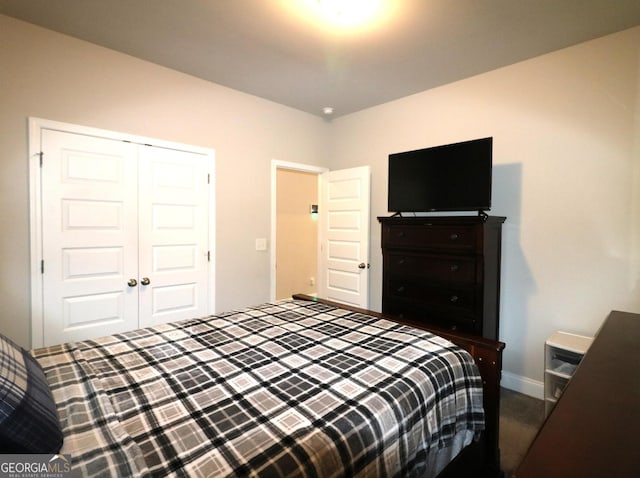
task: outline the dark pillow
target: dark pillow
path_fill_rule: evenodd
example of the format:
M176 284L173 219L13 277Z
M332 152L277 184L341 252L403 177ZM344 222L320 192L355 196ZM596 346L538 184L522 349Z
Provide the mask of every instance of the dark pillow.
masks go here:
M55 404L44 373L39 363L24 349L0 333L0 453L39 453L43 454L58 453L62 446L63 438Z

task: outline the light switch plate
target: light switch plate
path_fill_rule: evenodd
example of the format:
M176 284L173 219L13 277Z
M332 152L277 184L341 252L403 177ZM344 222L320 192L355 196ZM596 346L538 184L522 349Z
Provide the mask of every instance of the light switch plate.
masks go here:
M266 238L257 238L255 241L255 250L258 251L266 251L267 249L267 242Z

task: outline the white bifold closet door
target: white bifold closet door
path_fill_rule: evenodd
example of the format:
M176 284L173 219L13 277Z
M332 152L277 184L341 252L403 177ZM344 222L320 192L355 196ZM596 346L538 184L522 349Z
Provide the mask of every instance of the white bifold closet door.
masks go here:
M73 133L44 129L42 133L43 164L41 170L44 345L91 338L157 324L200 316L208 313L208 216L209 193L207 156L201 154Z

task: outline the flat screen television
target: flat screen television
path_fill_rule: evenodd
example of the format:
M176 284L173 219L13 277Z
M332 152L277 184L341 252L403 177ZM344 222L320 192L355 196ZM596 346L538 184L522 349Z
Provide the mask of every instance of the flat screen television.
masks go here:
M388 211L396 213L410 212L457 211L488 211L491 206L492 156L493 137L473 140L405 152L389 154L388 175Z

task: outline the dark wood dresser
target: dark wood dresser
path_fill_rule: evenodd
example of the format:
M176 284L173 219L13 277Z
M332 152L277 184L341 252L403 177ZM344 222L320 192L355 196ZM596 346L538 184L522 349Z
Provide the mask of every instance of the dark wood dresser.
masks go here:
M383 278L382 312L400 317L421 321L429 325L433 325L498 340L501 248L501 229L506 217L478 216L378 217L382 229Z
M607 318L568 384L558 402L543 425L514 476L518 478L561 478L574 477L587 478L618 477L622 478L640 476L639 434L640 422L640 314L613 311Z

